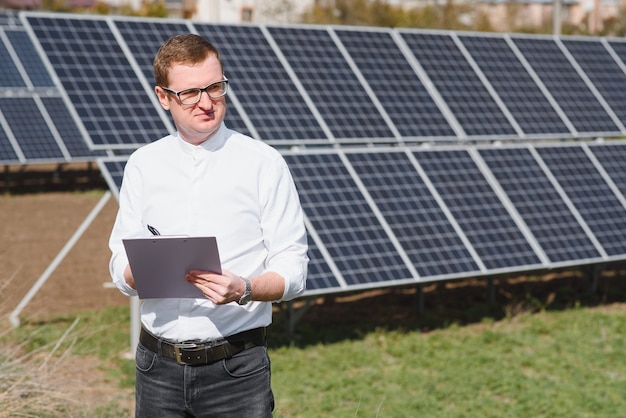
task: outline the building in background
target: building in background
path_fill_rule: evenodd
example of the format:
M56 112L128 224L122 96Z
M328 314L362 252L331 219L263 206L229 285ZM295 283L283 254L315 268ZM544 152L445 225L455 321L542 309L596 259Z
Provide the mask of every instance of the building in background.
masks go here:
M313 5L314 0L177 0L167 0L168 7L175 3L179 4L184 16L201 21L211 22L232 23L250 22L261 23L286 23L298 21L301 14Z

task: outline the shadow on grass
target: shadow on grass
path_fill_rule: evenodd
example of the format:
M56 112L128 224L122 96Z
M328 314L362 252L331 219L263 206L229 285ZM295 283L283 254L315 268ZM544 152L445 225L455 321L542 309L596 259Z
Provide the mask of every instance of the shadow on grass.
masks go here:
M489 296L488 280L484 278L423 284L421 298L417 287L397 287L315 297L301 319L296 323L292 334L288 330L289 316L286 302L276 306L274 312L274 321L269 332L269 346L273 348L284 346L302 346L321 344L361 338L378 329L406 332L427 332L455 325L463 325L480 322L486 319L497 320L522 314L548 310L563 310L578 307L592 307L614 303L626 302L626 263L601 270L594 282L591 271L582 269L551 272L547 274L509 277L501 277L493 280L493 300ZM304 302L300 300L293 303L294 312L303 308Z

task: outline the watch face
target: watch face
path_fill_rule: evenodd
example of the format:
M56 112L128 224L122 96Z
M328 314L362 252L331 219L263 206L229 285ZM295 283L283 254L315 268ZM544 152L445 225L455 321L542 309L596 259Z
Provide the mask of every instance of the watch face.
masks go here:
M241 305L247 304L251 299L251 284L249 280L244 278L245 283L246 287L244 293L238 302Z
M246 292L241 298L238 303L241 305L247 304L251 299L251 294L248 292Z

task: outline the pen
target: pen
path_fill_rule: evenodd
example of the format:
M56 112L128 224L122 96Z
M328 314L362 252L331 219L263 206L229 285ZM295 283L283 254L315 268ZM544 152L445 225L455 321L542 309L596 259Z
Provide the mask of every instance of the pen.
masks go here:
M151 234L155 236L159 236L160 234L158 230L152 226L148 224L147 227Z

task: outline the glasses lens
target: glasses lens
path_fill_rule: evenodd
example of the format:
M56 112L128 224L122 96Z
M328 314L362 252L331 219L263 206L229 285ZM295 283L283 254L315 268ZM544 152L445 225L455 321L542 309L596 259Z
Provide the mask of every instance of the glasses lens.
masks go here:
M202 89L189 89L183 91L179 93L179 97L182 104L194 104L198 102L202 93Z
M227 85L228 85L227 81L218 81L220 82L213 83L205 88L207 92L211 98L217 98L221 97L225 95L227 91Z

